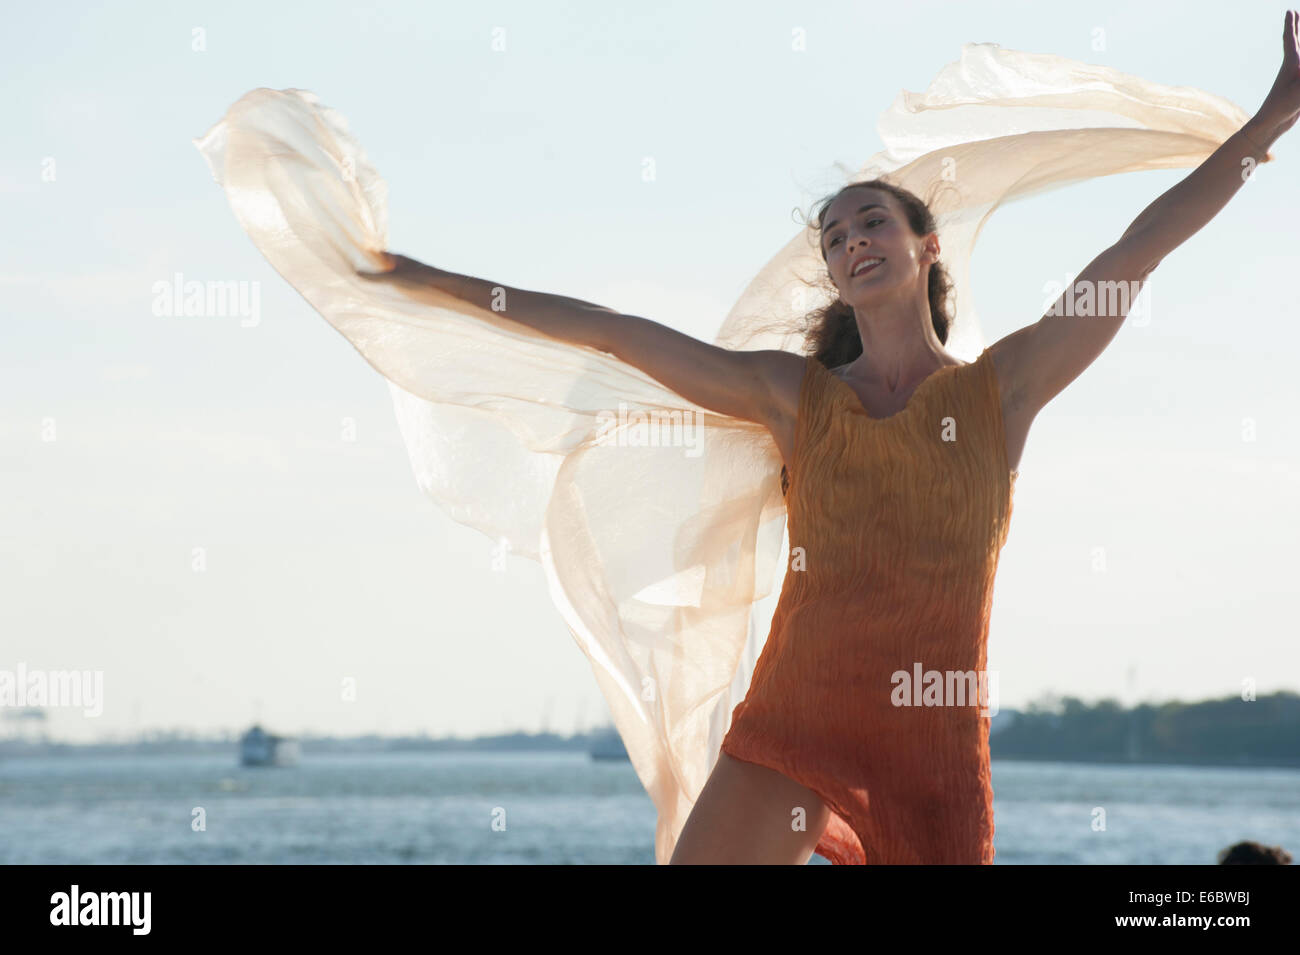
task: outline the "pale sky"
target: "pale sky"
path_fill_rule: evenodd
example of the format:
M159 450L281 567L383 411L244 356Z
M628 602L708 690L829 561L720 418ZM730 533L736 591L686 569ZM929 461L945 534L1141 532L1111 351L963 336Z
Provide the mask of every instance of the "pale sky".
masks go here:
M0 164L0 479L0 668L103 670L104 714L53 710L50 732L80 741L153 729L238 730L257 717L279 732L462 734L585 727L607 716L589 665L551 604L539 565L518 556L494 572L492 540L447 518L416 487L384 380L271 268L241 229L192 142L252 87L307 88L344 115L389 186L393 249L507 285L571 295L666 323L708 341L748 281L799 229L792 217L880 149L875 120L902 88L918 91L970 41L1062 55L1220 94L1253 113L1278 71L1282 4L1152 3L592 3L10 5L0 40L0 90L7 108ZM1292 131L1223 213L1162 263L1150 280L1151 321L1127 324L1100 358L1041 413L1030 432L996 585L988 655L1006 708L1049 693L1131 701L1235 695L1252 678L1261 693L1300 688L1300 626L1296 622L1300 471L1295 298L1300 132ZM1040 318L1045 284L1066 282L1186 170L1090 182L999 210L973 258L975 300L988 343ZM260 323L153 315L153 285L180 273L187 279L260 282ZM655 157L657 181L641 180L642 157ZM806 30L807 52L791 51L793 29ZM356 680L356 702L339 699L345 678ZM505 28L506 51L492 50L493 28Z

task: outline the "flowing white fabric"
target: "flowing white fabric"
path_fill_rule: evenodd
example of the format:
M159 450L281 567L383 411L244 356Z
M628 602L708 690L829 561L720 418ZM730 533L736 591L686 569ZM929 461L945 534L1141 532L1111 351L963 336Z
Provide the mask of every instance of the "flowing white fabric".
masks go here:
M554 603L589 660L636 772L658 810L655 857L664 864L716 759L733 708L744 695L766 628L754 605L780 585L785 510L779 483L782 458L766 429L695 406L636 368L597 350L546 337L502 316L429 289L421 293L357 277L356 271L381 268L376 252L387 249L387 188L340 116L307 91L254 89L196 142L242 225L276 270L387 379L418 484L450 517L543 564ZM955 320L947 348L969 361L984 347L969 295L968 260L983 223L1000 204L1078 181L1130 171L1197 166L1249 118L1229 101L1194 88L1160 85L1104 67L982 43L965 45L922 94L901 92L877 127L885 146L854 179L883 176L928 200L938 219L942 257L954 279ZM715 342L729 348L805 350L795 320L824 301L812 287L824 268L807 227L761 269L724 321Z

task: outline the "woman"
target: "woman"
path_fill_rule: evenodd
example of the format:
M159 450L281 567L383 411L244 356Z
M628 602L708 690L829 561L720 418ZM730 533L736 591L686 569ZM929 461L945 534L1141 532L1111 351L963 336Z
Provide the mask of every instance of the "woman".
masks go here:
M974 706L947 699L921 706L921 688L898 693L912 669L982 676L993 570L1009 522L1012 482L1033 416L1099 355L1125 317L1129 303L1086 318L1050 313L963 363L944 349L948 326L937 228L917 196L884 180L852 184L830 198L817 218L820 252L839 299L819 314L809 358L778 348L744 350L708 344L652 321L568 298L516 289L423 265L404 256L371 253L388 271L357 270L367 281L402 289L409 301L453 312L461 307L484 323L527 328L549 340L595 349L639 370L694 406L765 429L783 458L792 554L777 614L745 699L736 707L717 761L693 801L694 783L637 769L661 812L659 861L805 863L815 849L835 862L992 862L993 851L986 723ZM1158 199L1077 277L1077 290L1118 281L1137 288L1164 257L1215 216L1243 183L1242 163L1263 161L1272 142L1295 123L1300 101L1295 13L1285 16L1283 67L1261 109L1180 183ZM325 282L299 283L290 274L296 263L268 237L262 251L370 358L376 338L350 328L366 307L329 308ZM372 362L394 381L412 382L415 359L391 349L389 363ZM698 710L654 686L648 710ZM608 700L625 706L638 688L601 681ZM618 722L634 758L646 748L629 718ZM600 614L562 606L569 621L590 629ZM704 607L721 584L687 599L660 605ZM676 625L638 614L635 624L654 634ZM633 665L601 660L597 674L640 672ZM682 827L675 816L684 802L691 807ZM674 577L673 595L687 585Z

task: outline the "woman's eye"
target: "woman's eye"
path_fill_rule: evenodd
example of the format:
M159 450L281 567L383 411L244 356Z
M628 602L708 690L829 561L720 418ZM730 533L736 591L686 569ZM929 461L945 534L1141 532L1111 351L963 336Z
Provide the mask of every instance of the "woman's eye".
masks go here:
M870 226L876 223L881 223L886 220L880 217L877 217L867 220L867 225ZM834 247L842 238L842 236L836 236L829 241L828 248Z

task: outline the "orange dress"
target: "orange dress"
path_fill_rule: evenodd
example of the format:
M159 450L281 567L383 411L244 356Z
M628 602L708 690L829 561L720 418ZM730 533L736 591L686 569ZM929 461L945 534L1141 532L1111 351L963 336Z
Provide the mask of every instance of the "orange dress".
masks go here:
M776 770L818 794L833 813L815 851L835 864L990 864L995 856L986 700L957 694L984 675L994 576L1009 526L1016 476L1007 463L999 384L987 347L974 362L939 369L921 382L902 411L883 419L869 416L852 387L809 356L801 386L787 501L790 559L769 635L744 698L736 707L720 748L731 756Z

